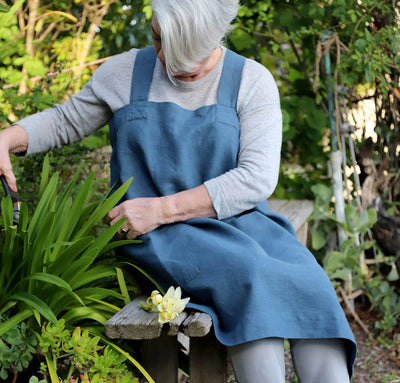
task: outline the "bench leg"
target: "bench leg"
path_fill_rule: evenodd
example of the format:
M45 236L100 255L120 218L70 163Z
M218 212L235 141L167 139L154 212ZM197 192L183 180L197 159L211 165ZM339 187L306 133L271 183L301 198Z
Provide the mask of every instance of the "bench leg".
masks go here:
M304 222L296 232L298 240L305 246L307 246L308 228L308 222Z
M143 366L156 383L177 383L178 379L178 352L177 336L169 336L163 331L160 337L155 339L143 340L141 352L142 358Z
M213 333L209 333L206 337L196 337L190 338L190 351L189 355L190 361L190 383L225 383L227 378L226 370L227 364L227 358L226 347L219 342L215 337Z

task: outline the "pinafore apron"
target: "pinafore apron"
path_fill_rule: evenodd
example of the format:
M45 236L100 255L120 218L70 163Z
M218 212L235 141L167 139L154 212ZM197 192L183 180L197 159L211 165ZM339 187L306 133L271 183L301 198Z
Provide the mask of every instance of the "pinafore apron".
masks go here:
M225 345L234 345L266 337L297 338L344 338L347 348L349 374L351 374L356 352L353 335L329 278L306 247L300 243L290 222L285 218L271 211L266 200L254 208L227 219L199 218L163 226L140 237L143 243L124 247L121 251L143 267L166 289L170 286L181 286L185 296L191 297L190 307L209 313L212 317L216 337ZM148 97L157 56L152 46L138 52L133 70L130 103L116 111L110 123L110 137L113 150L111 160L111 184L124 182L133 176L133 182L125 198L165 196L195 187L236 167L239 148L240 129L236 106L244 58L227 49L218 91L217 104L203 107L196 110L187 110L171 102L149 102Z

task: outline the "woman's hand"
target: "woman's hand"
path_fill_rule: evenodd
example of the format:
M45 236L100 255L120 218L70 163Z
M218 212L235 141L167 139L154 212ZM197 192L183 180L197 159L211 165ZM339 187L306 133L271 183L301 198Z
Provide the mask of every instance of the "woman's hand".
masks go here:
M0 175L4 175L5 178L9 186L12 191L17 192L16 178L13 172L9 152L10 152L10 148L9 144L8 139L3 132L7 130L3 130L0 135Z
M163 224L163 213L162 211L161 198L154 198L137 198L125 201L111 210L108 215L111 221L109 225L112 225L120 219L124 217L127 218L120 231L120 237L126 236L127 239L134 239L139 236L152 231Z
M160 197L148 198L137 198L130 200L124 202L114 208L109 212L110 224L112 225L120 219L126 217L127 219L120 230L119 235L120 238L125 236L129 239L133 239L140 235L148 233L162 225L185 221L189 219L200 217L215 217L216 213L209 195L205 186L200 184L200 186L170 195Z
M28 136L25 130L22 126L18 125L14 125L6 129L0 130L0 175L4 175L5 178L9 186L12 191L17 192L16 179L12 169L9 153L19 153L26 152L28 147Z

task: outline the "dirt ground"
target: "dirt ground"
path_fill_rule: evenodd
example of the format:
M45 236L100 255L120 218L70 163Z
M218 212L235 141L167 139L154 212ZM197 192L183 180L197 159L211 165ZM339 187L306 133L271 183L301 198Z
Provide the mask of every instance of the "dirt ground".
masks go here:
M350 319L351 326L353 330L358 346L358 354L355 365L354 372L354 376L352 382L363 383L391 383L400 382L400 326L398 326L391 336L386 338L380 338L375 335L367 336L356 323ZM368 326L370 330L373 330L373 316L368 312L359 312L360 317Z
M400 383L400 324L391 336L385 339L380 338L375 334L373 334L374 322L374 317L369 311L357 311L362 321L368 328L371 334L367 335L355 321L352 317L348 317L352 329L357 342L358 352L354 368L354 373L352 383ZM290 355L290 350L285 351L286 367L286 383L297 383ZM227 383L237 383L230 365L230 373Z
M368 336L351 317L348 318L356 340L358 348L357 357L354 368L353 383L400 383L400 326L395 330L391 336L385 339L380 338L375 334L373 334L373 327L374 319L371 313L367 311L363 312L358 311L359 316L368 327L371 332ZM286 351L286 382L293 383L297 382L295 379L289 351Z

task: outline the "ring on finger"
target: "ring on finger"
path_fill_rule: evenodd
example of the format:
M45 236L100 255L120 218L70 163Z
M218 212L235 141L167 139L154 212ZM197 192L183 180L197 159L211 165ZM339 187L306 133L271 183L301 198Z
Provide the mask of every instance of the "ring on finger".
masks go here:
M129 229L126 229L122 227L121 230L122 234L125 235L129 232Z

